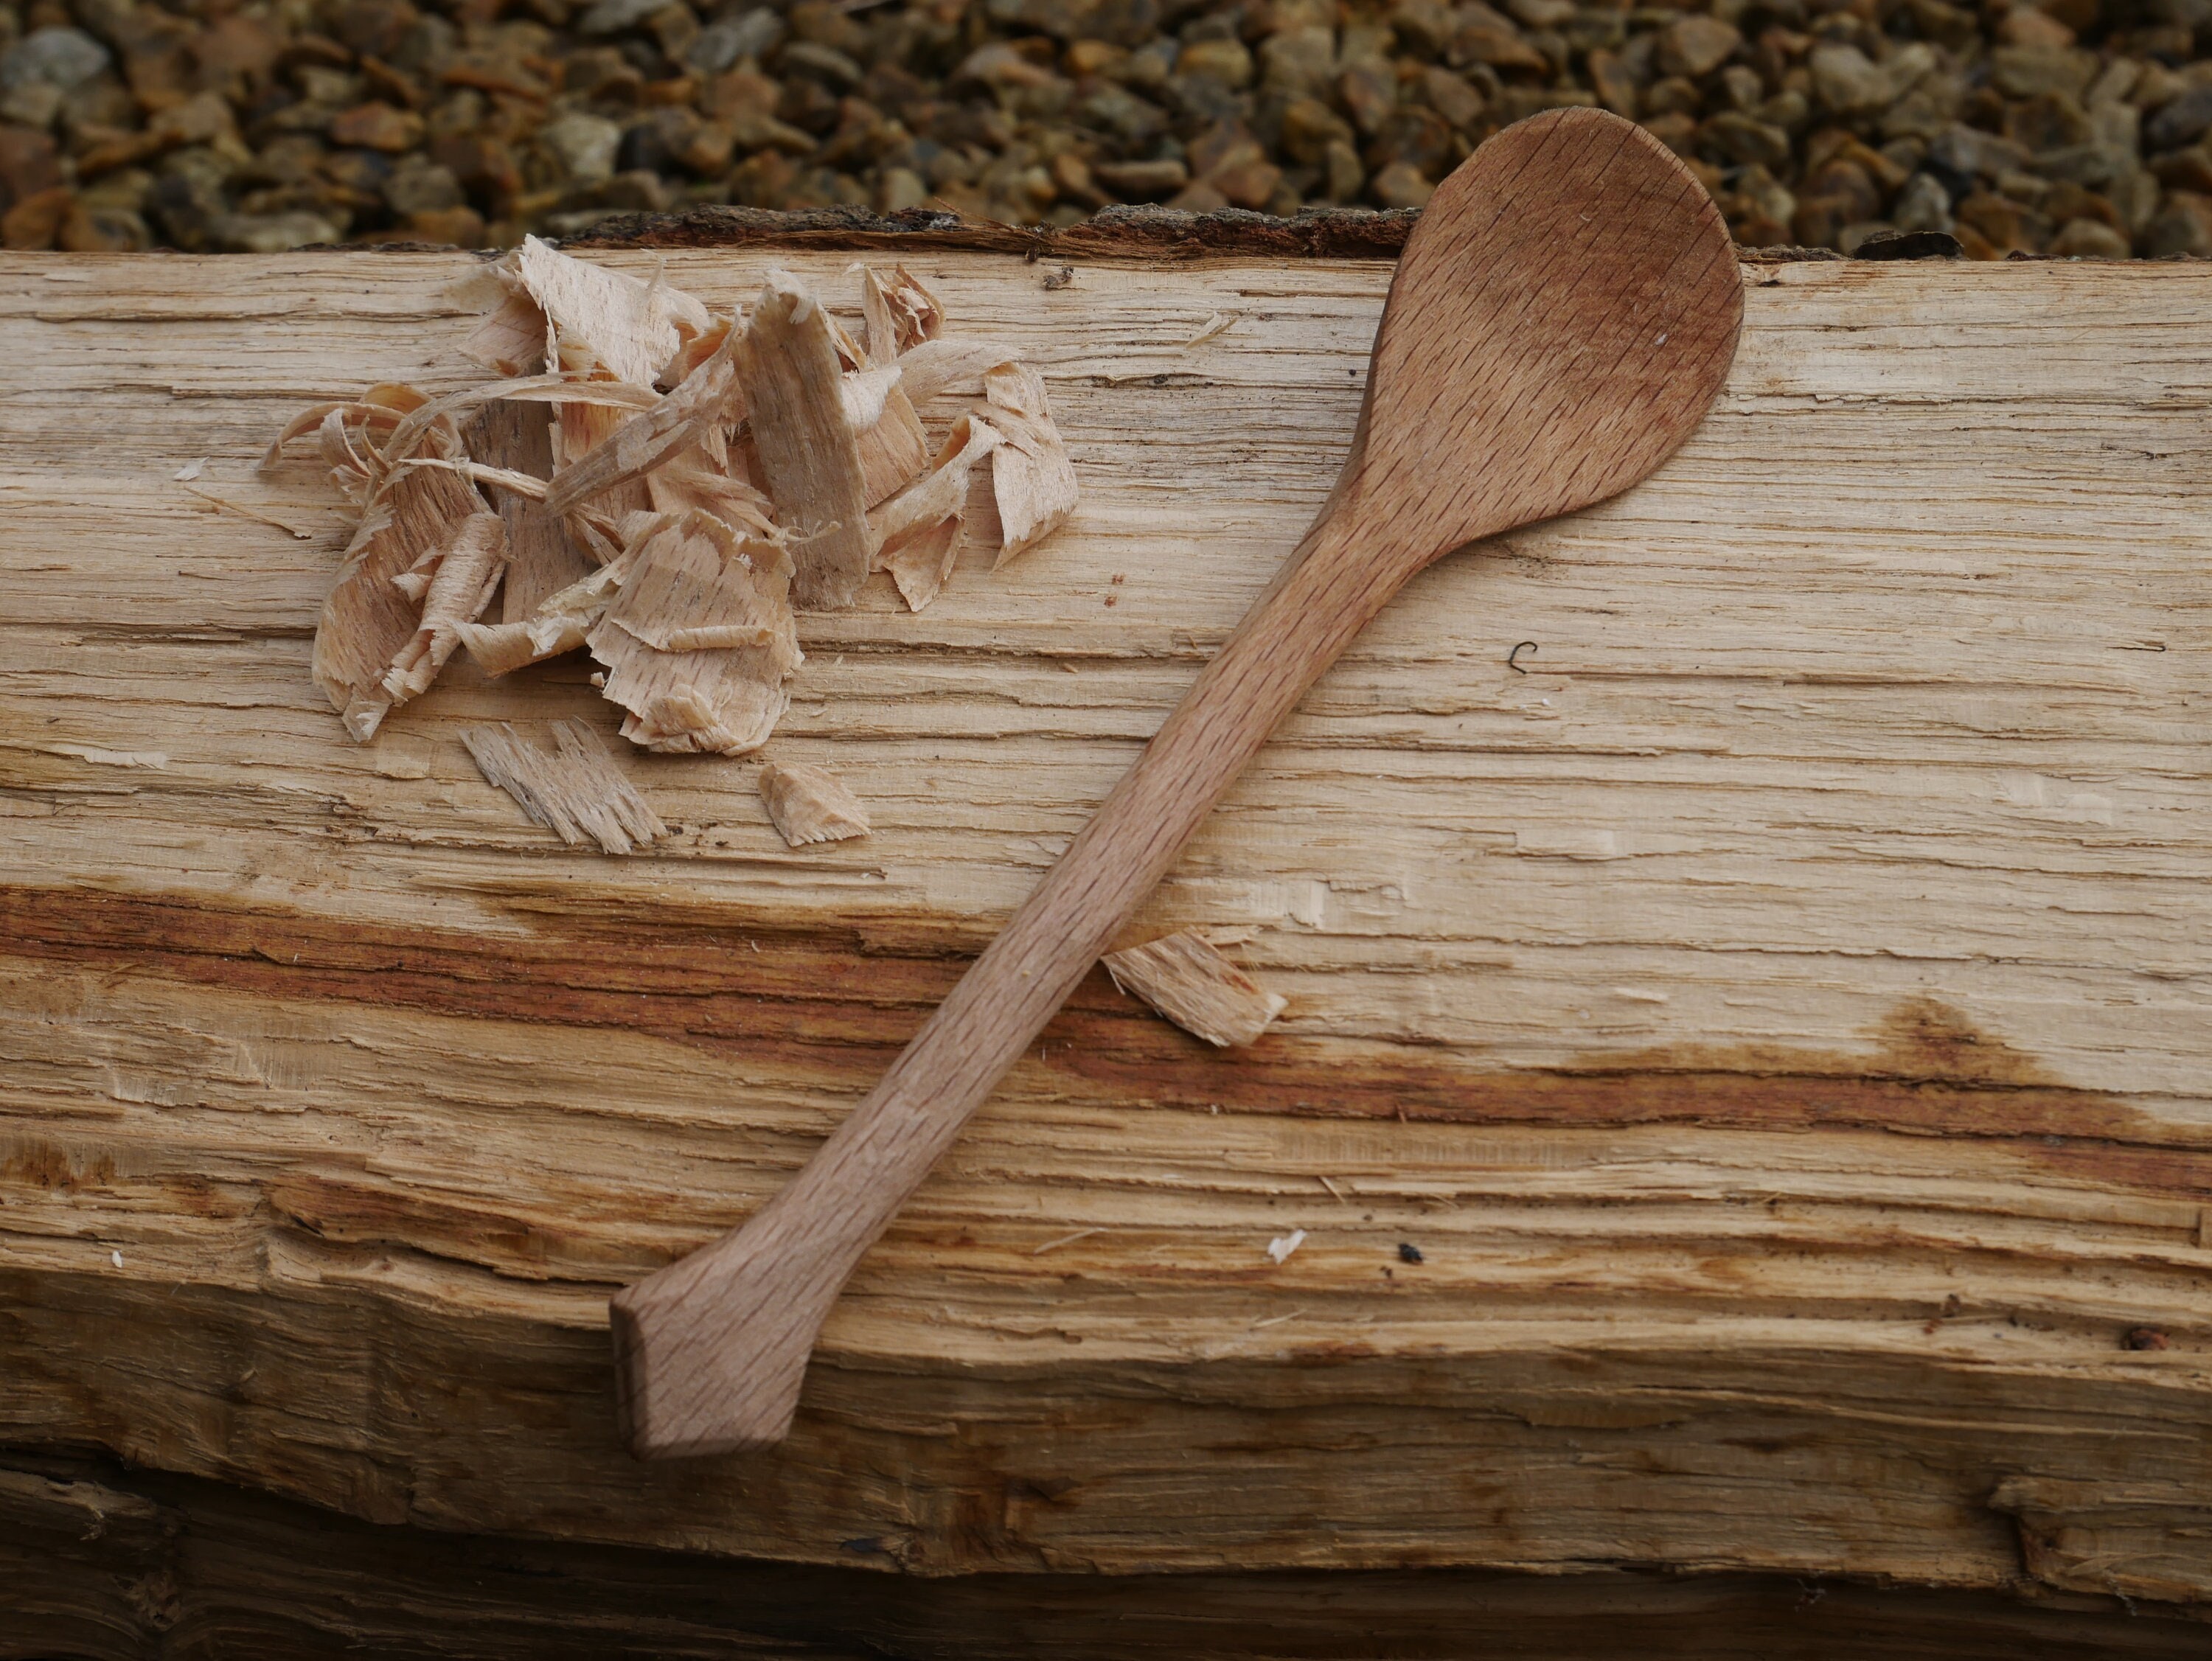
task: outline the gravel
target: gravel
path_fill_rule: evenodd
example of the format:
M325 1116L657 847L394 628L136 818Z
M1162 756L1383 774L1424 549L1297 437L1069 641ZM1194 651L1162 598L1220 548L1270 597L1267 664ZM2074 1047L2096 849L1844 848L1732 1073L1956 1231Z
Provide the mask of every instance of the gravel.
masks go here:
M2028 253L2112 258L2212 254L2212 0L2058 0L1972 9L1942 0L1719 0L1693 7L1520 0L1356 6L1336 0L805 0L693 6L684 0L0 0L0 233L9 248L266 252L337 239L508 246L527 232L573 236L611 215L725 202L759 208L946 209L981 219L1066 226L1114 202L1293 214L1304 206L1413 208L1491 130L1547 107L1598 104L1640 121L1699 172L1743 244L1856 249L1898 233L1948 233L1974 258Z

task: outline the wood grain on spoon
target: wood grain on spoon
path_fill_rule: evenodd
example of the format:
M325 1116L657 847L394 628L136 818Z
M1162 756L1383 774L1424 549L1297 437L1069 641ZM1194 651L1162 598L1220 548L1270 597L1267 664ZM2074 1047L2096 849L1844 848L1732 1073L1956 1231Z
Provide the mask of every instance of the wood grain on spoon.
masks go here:
M1165 872L1185 842L1305 690L1411 576L1443 555L1482 538L1603 500L1648 476L1690 435L1717 395L1732 360L1742 308L1740 280L1726 228L1703 187L1660 143L1625 119L1574 108L1538 115L1496 136L1437 190L1403 253L1378 333L1359 425L1337 483L1298 549L1060 862L885 1075L794 1179L741 1228L617 1295L611 1306L621 1409L632 1452L649 1458L769 1446L787 1433L816 1333L858 1260Z

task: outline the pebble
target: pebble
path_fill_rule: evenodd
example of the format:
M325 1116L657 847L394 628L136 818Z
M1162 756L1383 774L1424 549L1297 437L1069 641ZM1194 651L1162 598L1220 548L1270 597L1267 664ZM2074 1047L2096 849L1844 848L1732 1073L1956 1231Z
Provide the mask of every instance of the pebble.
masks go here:
M33 29L0 58L0 89L12 90L31 83L42 83L67 92L83 84L108 67L110 52L91 35L80 29L64 25L53 25Z

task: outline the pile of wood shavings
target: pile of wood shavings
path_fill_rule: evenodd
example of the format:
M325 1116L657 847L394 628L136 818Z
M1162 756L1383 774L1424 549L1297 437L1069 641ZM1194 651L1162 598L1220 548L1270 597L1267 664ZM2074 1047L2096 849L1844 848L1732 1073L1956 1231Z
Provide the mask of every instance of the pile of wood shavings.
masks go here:
M312 433L336 486L360 507L357 526L317 628L313 674L356 742L369 742L392 710L427 691L458 649L492 676L582 648L599 664L592 683L623 710L622 735L652 751L744 755L766 743L789 702L784 685L802 663L793 611L849 606L872 571L887 572L911 610L940 592L961 554L974 468L988 464L1002 531L995 564L1002 566L1066 522L1077 500L1075 478L1038 375L994 343L947 339L943 305L905 269L860 271L866 344L857 343L796 277L773 270L750 313L720 318L681 289L581 262L531 238L493 270L505 294L462 346L498 379L438 397L393 383L305 410L283 428L266 459ZM817 768L774 772L775 822L814 840L866 833L860 805ZM981 384L983 400L933 438L921 413L933 400ZM817 780L836 796L805 800Z

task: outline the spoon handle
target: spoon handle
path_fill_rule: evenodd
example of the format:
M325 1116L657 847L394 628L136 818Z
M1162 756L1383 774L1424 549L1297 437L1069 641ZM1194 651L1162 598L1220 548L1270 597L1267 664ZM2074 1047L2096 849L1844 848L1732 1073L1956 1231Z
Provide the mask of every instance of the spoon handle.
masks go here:
M885 1074L797 1176L741 1227L617 1294L611 1304L621 1409L629 1447L642 1458L771 1446L788 1432L808 1355L836 1295L869 1246L1159 881L1191 834L1305 691L1409 574L1401 562L1356 545L1355 514L1332 500L1296 552L1051 871Z

